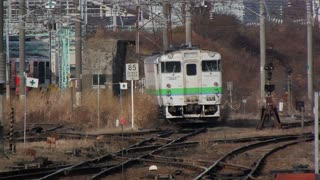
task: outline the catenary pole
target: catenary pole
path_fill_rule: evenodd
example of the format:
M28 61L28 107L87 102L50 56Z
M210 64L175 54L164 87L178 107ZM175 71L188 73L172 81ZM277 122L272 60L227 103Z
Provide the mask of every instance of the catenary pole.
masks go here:
M167 0L162 0L162 7L163 23L163 49L164 51L168 50L168 17L167 4L168 4Z
M312 13L311 0L306 0L307 18L307 66L308 84L308 108L309 106L308 112L310 112L311 108L312 107L313 107L313 67L313 52L312 35Z
M260 94L261 102L265 101L264 100L265 98L265 93L264 89L265 83L265 73L264 68L266 61L266 42L265 23L265 13L264 0L260 0ZM263 104L265 103L261 103Z
M10 67L10 62L9 45L9 40L10 42L9 35L9 25L11 21L11 0L8 0L7 3L8 10L7 14L8 16L6 26L6 100L9 101L10 99Z
M170 47L171 44L173 39L172 38L172 23L171 18L172 20L172 15L171 4L169 3L167 3L168 19L168 43Z
M138 0L136 8L136 52L139 56L140 52L140 33L139 29L140 29L139 25L140 17L140 8L141 10L140 4L140 0Z
M76 11L76 17L77 17L75 21L75 35L76 45L75 50L76 68L76 79L77 83L76 90L76 106L80 106L81 102L82 84L82 69L81 65L82 61L81 46L81 17L80 12L81 14L79 0L74 0L74 4L76 8L75 13Z
M314 144L314 160L315 174L318 174L319 172L319 114L319 92L315 92L314 95L315 104L314 111Z
M192 17L191 12L191 5L190 0L189 0L187 1L186 2L185 10L186 12L185 24L186 32L186 45L190 47L192 46L192 32L191 15Z
M0 46L0 156L4 154L4 112L4 97L3 99L4 93L4 87L6 82L5 75L5 68L6 64L4 56L3 39L3 31L4 13L3 1L1 1L0 4Z
M21 101L24 100L25 96L24 87L25 87L24 83L25 63L25 20L24 22L25 14L25 0L20 0L19 7L20 14L19 23L19 76L20 84L19 89L20 99Z

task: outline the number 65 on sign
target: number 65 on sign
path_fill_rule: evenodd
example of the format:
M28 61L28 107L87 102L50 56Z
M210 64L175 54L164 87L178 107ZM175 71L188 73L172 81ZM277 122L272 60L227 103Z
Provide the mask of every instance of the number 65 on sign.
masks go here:
M130 64L126 64L126 80L139 80L139 68L138 63L128 63Z

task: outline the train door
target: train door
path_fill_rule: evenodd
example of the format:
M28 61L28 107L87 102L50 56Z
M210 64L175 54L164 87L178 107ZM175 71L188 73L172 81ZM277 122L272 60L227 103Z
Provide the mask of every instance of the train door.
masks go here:
M185 103L190 104L197 103L199 100L199 82L200 84L198 77L199 71L197 62L187 62L189 63L185 63L185 68L184 66L185 74L185 86L184 90L185 98Z

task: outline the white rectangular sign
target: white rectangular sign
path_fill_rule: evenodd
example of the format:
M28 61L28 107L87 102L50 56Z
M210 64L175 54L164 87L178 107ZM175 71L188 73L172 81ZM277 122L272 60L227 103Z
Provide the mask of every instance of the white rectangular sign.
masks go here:
M38 88L38 79L34 78L27 77L26 82L26 86L29 87Z
M126 82L124 83L120 83L120 89L122 90L126 90L127 88L127 83Z
M126 80L139 80L139 68L138 63L128 63L130 64L126 64Z

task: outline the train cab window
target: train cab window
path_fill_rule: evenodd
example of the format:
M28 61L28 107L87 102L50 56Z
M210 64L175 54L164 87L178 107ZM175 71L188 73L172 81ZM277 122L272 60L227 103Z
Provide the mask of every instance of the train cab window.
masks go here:
M207 72L220 71L220 60L216 61L218 60L205 60L203 61L202 62L202 70L203 72Z
M197 74L196 65L197 64L187 64L186 67L187 71L186 72L188 76L192 76Z
M181 66L180 62L161 62L161 73L177 73L181 72Z

